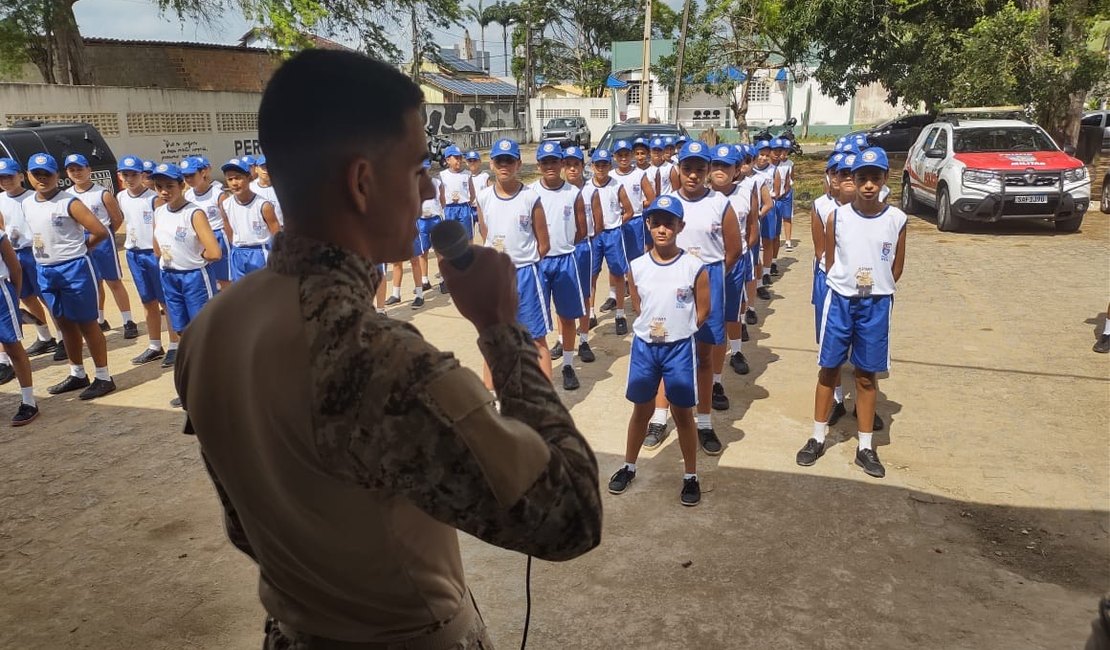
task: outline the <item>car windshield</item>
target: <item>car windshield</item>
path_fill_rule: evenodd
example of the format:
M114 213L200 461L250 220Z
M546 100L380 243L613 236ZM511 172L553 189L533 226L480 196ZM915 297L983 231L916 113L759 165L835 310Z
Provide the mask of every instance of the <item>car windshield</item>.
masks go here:
M637 138L642 138L649 140L655 137L677 137L684 134L672 125L647 125L643 128L623 129L607 132L599 143L598 148L609 149L614 141L623 139L631 141Z
M547 123L546 128L550 129L567 128L574 128L574 120L567 118L553 118Z
M954 151L958 153L987 152L1023 152L1056 151L1057 147L1042 130L1036 127L984 127L961 129L957 130L954 137Z

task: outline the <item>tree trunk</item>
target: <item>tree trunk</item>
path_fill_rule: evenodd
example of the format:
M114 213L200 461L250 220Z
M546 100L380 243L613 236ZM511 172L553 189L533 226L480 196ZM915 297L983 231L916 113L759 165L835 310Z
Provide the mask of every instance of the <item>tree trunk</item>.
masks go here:
M730 100L730 108L732 109L739 134L740 141L744 143L750 143L750 137L748 130L747 114L749 109L749 87L756 71L755 69L750 68L745 70L747 77L741 88L740 98L738 103L734 92Z
M56 57L56 66L59 71L58 80L63 83L78 85L90 85L94 83L93 74L87 60L84 44L77 25L72 6L77 0L51 0L52 7L51 14Z

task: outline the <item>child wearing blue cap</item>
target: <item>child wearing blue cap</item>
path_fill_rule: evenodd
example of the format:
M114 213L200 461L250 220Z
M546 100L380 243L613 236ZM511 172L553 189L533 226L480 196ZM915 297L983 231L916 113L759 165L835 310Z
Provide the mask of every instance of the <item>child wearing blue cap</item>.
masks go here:
M792 237L792 232L794 174L794 162L790 160L791 144L789 140L784 138L779 138L778 161L776 169L781 189L779 204L779 216L782 221L783 247L787 252L792 252L795 247ZM773 270L777 272L777 267Z
M471 176L471 183L475 193L474 193L471 205L472 220L476 223L477 219L477 212L476 193L490 184L490 174L488 170L483 170L481 164L481 154L475 150L469 150L464 156L468 171Z
M634 406L628 425L624 463L610 479L608 489L611 494L624 494L637 475L636 464L656 402L656 394L662 385L676 423L685 472L679 501L686 507L700 504L701 490L696 471L697 453L697 436L693 411L699 396L696 374L695 335L707 320L711 309L710 282L702 260L682 249L677 241L684 228L685 205L676 196L661 196L654 200L646 212L653 244L648 253L631 262L631 272L640 290L640 310L633 324L634 333L629 362L626 397Z
M549 380L552 374L551 360L545 337L551 328L550 316L544 301L545 290L538 263L549 251L549 237L545 212L539 196L518 179L521 164L519 143L508 139L501 139L494 143L490 154L495 183L478 193L478 213L480 233L485 245L509 256L516 268L518 299L518 319L521 325L532 334L541 366ZM492 379L487 365L484 372L487 387L492 388Z
M671 176L673 165L665 154L666 145L664 138L656 137L651 140L650 149L651 166L648 170L649 179L653 184L657 197L672 192Z
M111 329L104 315L105 294L102 287L107 284L122 315L124 339L138 338L138 329L132 318L129 296L122 282L122 271L115 245L114 235L122 225L123 216L115 196L110 191L92 182L92 171L85 156L78 154L71 154L64 159L66 173L72 185L68 190L84 203L109 231L109 237L94 247L90 247L89 252L97 278L99 298L98 321L102 330L107 331Z
M858 440L855 462L871 477L885 477L885 469L872 445L877 387L876 373L888 371L890 320L896 284L902 275L905 259L907 215L898 208L886 205L879 199L881 188L888 180L889 164L886 152L880 148L871 148L856 156L851 165L856 195L852 203L838 207L827 219L823 252L827 268L827 292L823 306L818 361L820 368L815 395L813 435L796 455L796 462L803 466L813 465L825 451L828 415L832 407L834 388L839 381L840 367L850 359L855 369Z
M219 204L225 227L225 231L232 243L230 264L232 281L240 280L248 274L266 266L272 239L280 230L275 206L263 197L255 193L251 186L251 166L241 159L232 158L221 166L230 192Z
M110 236L109 231L84 203L59 187L59 170L56 160L49 153L36 153L30 157L27 167L30 182L37 195L23 203L24 213L31 236L33 251L38 263L39 288L62 333L65 354L70 362L70 373L65 380L47 389L51 395L84 389L79 396L82 400L94 399L114 391L116 387L108 369L106 340L97 320L98 296L96 273L87 254L90 247L95 247ZM87 345L95 366L94 382L90 383L82 363L82 338Z
M655 199L655 190L644 170L634 165L632 145L628 140L619 140L613 146L612 153L617 166L613 176L623 187L633 205L633 215L624 225L626 253L630 261L644 254L646 243L646 233L642 216L643 209Z
M227 196L221 185L211 181L208 161L203 156L194 156L184 159L179 166L182 176L187 186L184 190L183 199L195 205L204 212L221 251L221 255L211 260L206 269L219 289L223 289L230 285L231 279L230 254L230 245L224 229L224 219L219 206Z
M771 159L772 146L770 141L762 140L755 143L756 155L752 173L757 177L757 186L764 185L767 189L766 193L760 191L761 197L760 214L760 244L756 253L756 274L760 279L759 285L756 291L758 297L764 300L770 300L769 286L771 285L770 266L772 262L772 240L777 240L779 223L776 219L775 199L773 189L776 170Z
M581 147L571 146L564 149L564 177L568 183L579 189L582 197L585 215L586 237L576 244L575 253L584 296L586 300L586 312L579 320L578 332L579 340L577 352L579 359L586 363L592 363L596 358L588 342L588 331L598 324L594 312L593 289L592 282L593 278L594 258L598 257L597 265L600 269L600 257L598 253L598 234L604 230L601 211L594 211L593 206L596 186L585 179L585 155Z
M645 173L649 172L651 166L649 141L642 137L636 137L632 143L632 151L635 164L637 168L645 171ZM654 180L649 177L649 182L652 182L654 189Z
M439 199L444 211L444 218L462 223L468 232L469 238L473 239L473 216L471 210L471 204L473 199L477 194L472 178L468 170L464 169L462 152L457 146L451 145L444 152L447 164L447 168L440 172L439 177L441 182Z
M421 213L417 219L417 233L413 245L413 256L409 259L415 286L414 291L415 296L411 308L418 309L425 304L424 293L432 288L428 280L427 261L428 253L431 249L431 232L442 220L443 210L439 200L441 183L438 177L430 177L433 189L433 197L422 202ZM391 295L384 302L385 307L401 303L403 275L403 262L393 262ZM424 159L423 164L426 175L431 166L430 159Z
M250 184L251 190L271 203L275 211L279 225L283 227L284 223L283 213L269 174L265 155L258 155L254 160L254 165L251 167L253 179Z
M624 336L628 331L627 322L624 309L626 276L628 272L628 258L623 227L632 217L634 206L623 185L609 174L612 168L612 155L608 149L596 149L591 157L594 174L590 182L593 187L592 209L595 215L600 214L603 227L598 235L596 252L593 261L591 294L597 296L597 280L600 275L602 259L609 271L610 296L599 308L603 312L615 309L615 330L617 335Z

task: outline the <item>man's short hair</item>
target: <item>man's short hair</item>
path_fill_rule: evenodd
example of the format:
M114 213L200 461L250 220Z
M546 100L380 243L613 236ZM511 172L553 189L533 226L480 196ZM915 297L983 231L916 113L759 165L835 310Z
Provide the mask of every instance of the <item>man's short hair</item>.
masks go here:
M366 155L403 134L405 116L423 103L423 94L418 86L392 66L357 53L331 50L307 50L291 58L277 70L267 85L260 104L258 120L260 146L267 156L267 166L280 202L295 215L303 211L349 159L350 152L363 151Z

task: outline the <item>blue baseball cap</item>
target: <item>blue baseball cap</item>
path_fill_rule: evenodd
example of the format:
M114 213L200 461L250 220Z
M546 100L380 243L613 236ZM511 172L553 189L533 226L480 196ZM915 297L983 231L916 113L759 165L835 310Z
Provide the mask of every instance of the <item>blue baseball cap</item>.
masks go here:
M117 167L117 171L123 172L124 171L138 172L140 173L144 170L143 161L135 156L127 155L118 160Z
M162 177L177 181L183 180L182 166L184 163L180 164L168 163L163 162L156 165L151 174L152 177Z
M775 138L772 142L772 148L784 149L787 148L786 140L782 138Z
M422 162L422 165L424 169L430 169L431 167L431 162L430 158L426 157Z
M444 157L454 157L452 156L462 157L463 153L459 147L455 145L450 145L445 149L443 153Z
M203 169L210 168L211 164L205 156L199 155L195 156L190 157L196 162L198 169Z
M81 154L69 154L64 160L64 166L67 167L72 165L76 165L82 167L88 167L90 166L86 157Z
M631 151L631 144L626 140L617 140L613 145L612 150L611 148L612 153L617 153L622 151L627 150Z
M670 136L665 136L663 140L664 147L669 146L674 146L676 141L674 137Z
M851 171L858 154L854 153L844 153L843 158L838 163L837 168L837 172L844 171Z
M51 155L45 152L41 152L32 155L28 160L27 171L32 172L38 170L45 170L55 174L59 171L56 159Z
M178 165L180 172L184 175L197 173L203 168L196 157L187 157L181 161Z
M500 156L510 156L519 160L521 158L519 145L516 141L509 139L499 139L492 146L490 155L491 159ZM448 151L451 150L449 146Z
M238 159L243 163L249 166L253 166L257 164L256 160L254 156L248 154L243 156Z
M878 168L884 171L889 171L889 162L887 153L882 147L872 147L865 150L856 157L851 167L853 173L863 168L872 167Z
M141 170L145 173L152 173L156 165L155 161L149 160L143 160L142 165L143 169Z
M838 152L830 156L827 162L826 167L826 171L831 169L835 170L838 166L841 159L843 159L844 153Z
M548 158L554 158L563 159L563 151L561 146L557 142L549 141L543 143L537 148L536 159L539 161Z
M479 151L471 150L466 152L464 156L465 160L469 161L476 160L482 160Z
M665 147L665 142L663 138L656 137L651 140L650 145L650 150L663 150Z
M697 158L709 162L711 158L709 147L703 142L699 141L691 141L684 144L678 155L678 161L681 162L688 159Z
M4 157L6 158L0 158L0 176L13 176L21 172L22 169L18 162L14 159Z
M259 154L254 159L254 164L257 166L265 166L267 163L265 155Z
M760 140L755 143L754 147L757 152L763 149L770 149L772 146L771 142L767 140Z
M684 220L684 210L682 202L673 196L663 195L656 198L642 214L645 219L656 213L663 213L674 217L681 221Z
M680 135L675 139L676 144L682 144L688 141L690 139L685 135Z
M583 162L585 161L585 155L580 147L576 146L570 146L563 150L564 159L573 158Z
M642 146L650 149L649 141L642 137L638 137L633 140L632 145L633 149L637 146Z
M612 156L609 150L600 148L595 150L591 156L591 163L606 162L611 164L612 160Z
M220 168L222 172L226 172L229 170L236 170L248 175L250 172L251 163L244 158L233 158L224 163Z
M735 146L728 144L720 144L713 148L710 157L710 161L714 163L724 163L728 165L736 165L738 161Z

